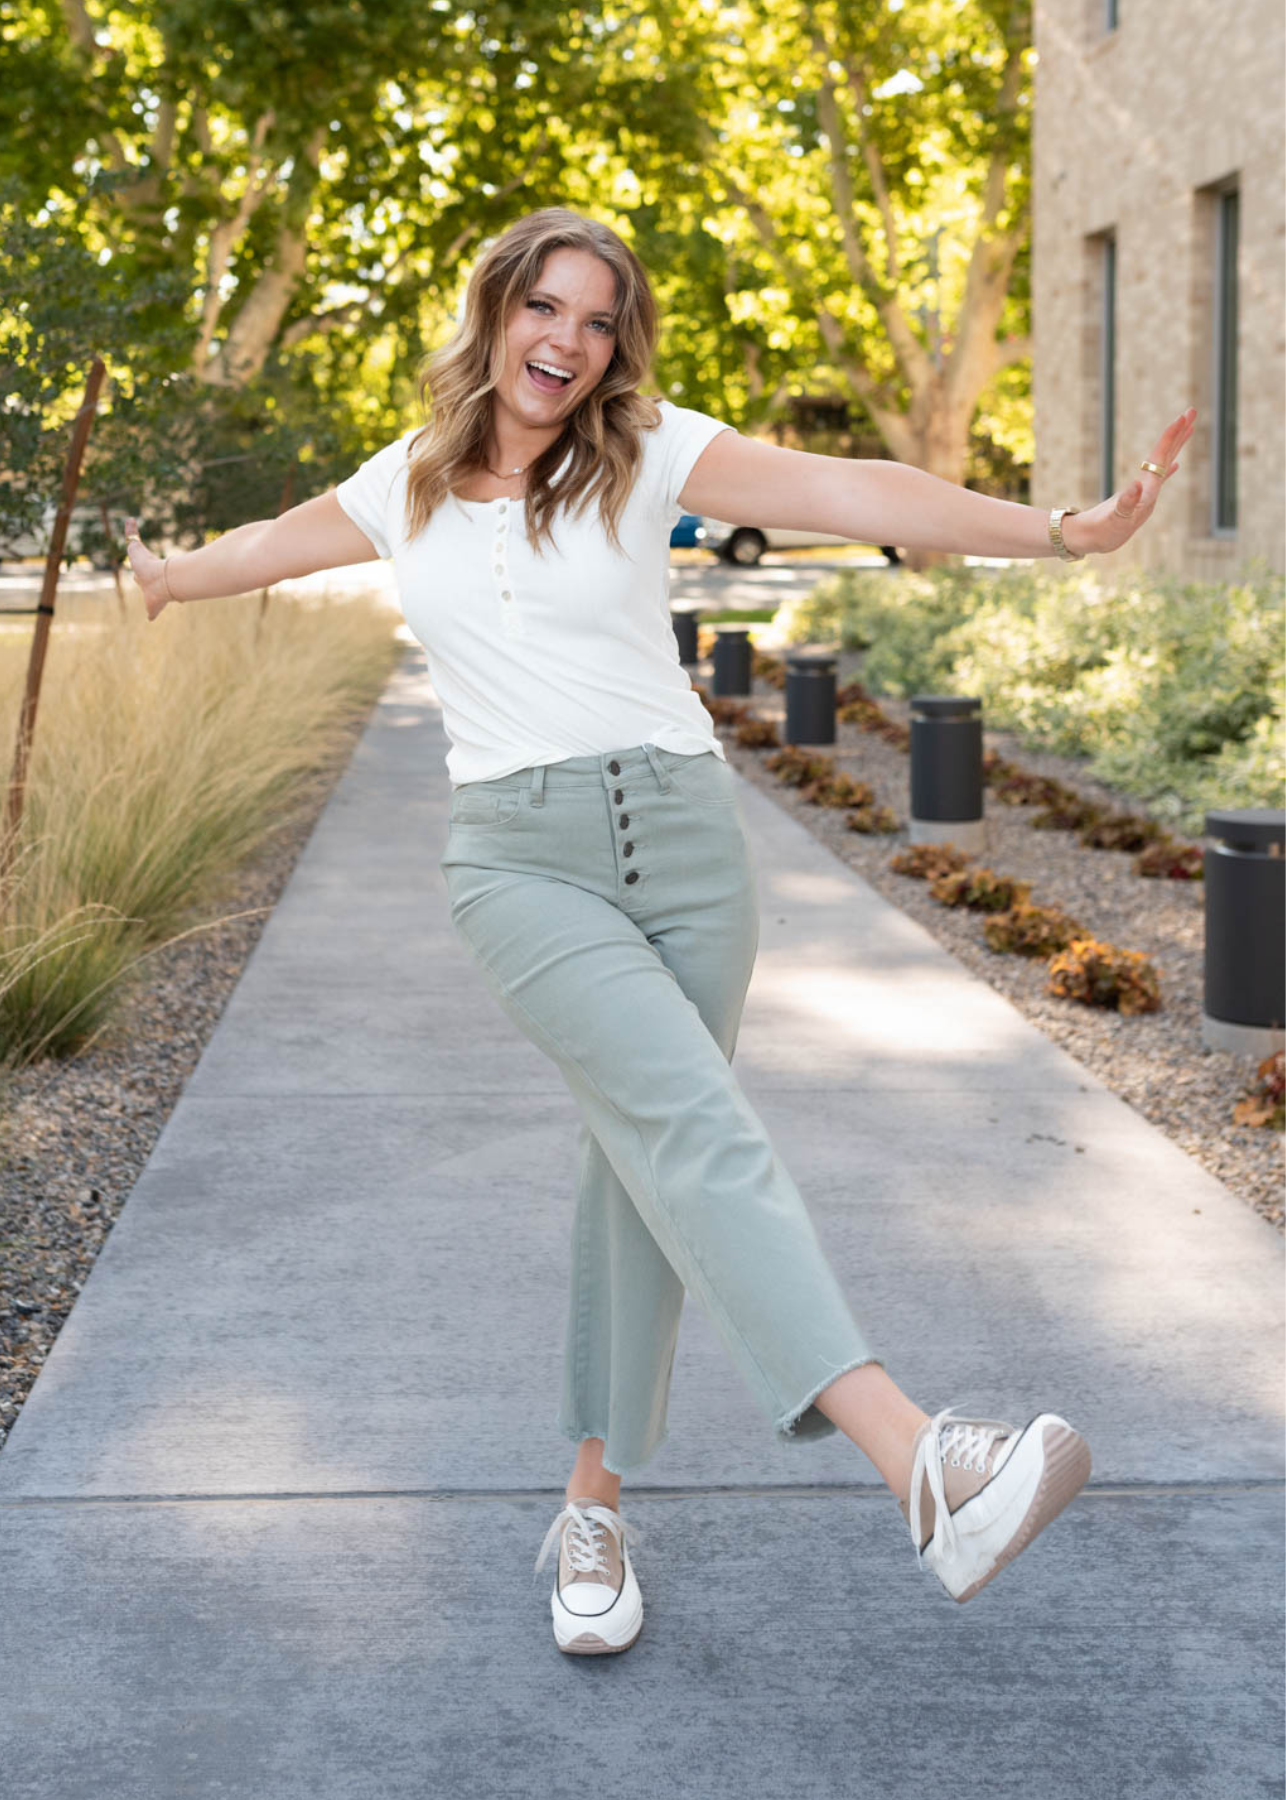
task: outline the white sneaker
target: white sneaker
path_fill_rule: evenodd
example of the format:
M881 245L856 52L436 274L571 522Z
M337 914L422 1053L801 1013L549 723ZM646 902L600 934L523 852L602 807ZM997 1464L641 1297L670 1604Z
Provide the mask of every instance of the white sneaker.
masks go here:
M550 1599L557 1648L570 1654L602 1654L626 1650L638 1639L643 1617L641 1594L627 1548L627 1540L641 1542L641 1534L612 1509L588 1496L568 1502L550 1525L534 1566L540 1570L557 1538L559 1545L557 1580Z
M910 1527L920 1563L933 1569L953 1599L966 1602L1017 1556L1083 1487L1091 1472L1090 1449L1081 1435L1060 1415L1041 1412L1022 1431L1002 1421L959 1417L945 1408L922 1426L914 1442L909 1498L898 1504Z

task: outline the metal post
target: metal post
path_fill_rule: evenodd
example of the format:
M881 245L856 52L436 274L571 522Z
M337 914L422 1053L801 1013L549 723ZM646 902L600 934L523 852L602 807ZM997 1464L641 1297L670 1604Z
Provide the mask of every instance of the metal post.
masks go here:
M983 796L981 700L973 697L915 696L911 702L911 746L909 839L911 843L938 843L950 840L969 853L983 850L986 839Z
M1205 849L1205 972L1202 1041L1206 1047L1263 1059L1286 1044L1286 812L1272 809L1216 810L1206 813L1205 832L1214 841Z
M787 652L785 741L791 744L832 744L836 742L836 673L837 655L833 653L797 651Z
M677 642L681 664L692 665L698 661L698 625L700 614L698 609L687 607L671 607L670 618Z
M752 673L752 659L748 628L744 626L715 626L716 636L713 659L712 693L716 697L747 696L751 693Z

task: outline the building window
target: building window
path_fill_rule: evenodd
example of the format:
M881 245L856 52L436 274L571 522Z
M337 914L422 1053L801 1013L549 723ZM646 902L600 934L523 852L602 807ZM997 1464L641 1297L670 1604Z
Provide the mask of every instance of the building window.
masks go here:
M1212 529L1215 534L1235 532L1237 523L1236 458L1237 441L1237 371L1239 190L1234 186L1217 194L1214 254L1212 464Z
M1098 438L1100 449L1098 474L1101 498L1109 497L1115 492L1116 356L1117 266L1115 233L1107 233L1101 241L1100 284L1100 361L1098 387L1099 397Z

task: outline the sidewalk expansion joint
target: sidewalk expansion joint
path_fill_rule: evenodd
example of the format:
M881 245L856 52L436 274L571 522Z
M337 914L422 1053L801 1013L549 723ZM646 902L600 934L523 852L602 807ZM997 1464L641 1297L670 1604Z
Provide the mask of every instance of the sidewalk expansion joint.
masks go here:
M0 1497L0 1509L14 1510L42 1506L149 1505L212 1505L249 1502L278 1503L396 1500L417 1500L450 1504L464 1501L537 1502L544 1504L563 1497L563 1488L524 1489L486 1488L394 1488L390 1489L243 1491L80 1495L59 1494ZM883 1485L865 1484L789 1484L771 1485L633 1486L628 1489L631 1500L698 1499L710 1500L752 1498L770 1500L801 1499L887 1500L893 1497ZM1286 1492L1286 1481L1281 1478L1251 1478L1193 1482L1107 1482L1087 1485L1075 1498L1114 1499L1203 1497Z

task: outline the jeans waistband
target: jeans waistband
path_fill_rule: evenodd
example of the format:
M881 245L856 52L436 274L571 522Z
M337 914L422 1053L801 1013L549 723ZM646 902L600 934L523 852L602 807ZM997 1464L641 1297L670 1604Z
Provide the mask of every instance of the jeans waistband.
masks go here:
M602 753L563 759L555 763L535 765L495 778L494 785L530 788L532 806L542 805L545 788L580 787L610 788L644 776L654 779L662 793L670 790L669 771L706 752L687 753L669 750L647 743ZM467 785L482 788L493 784L490 780Z

